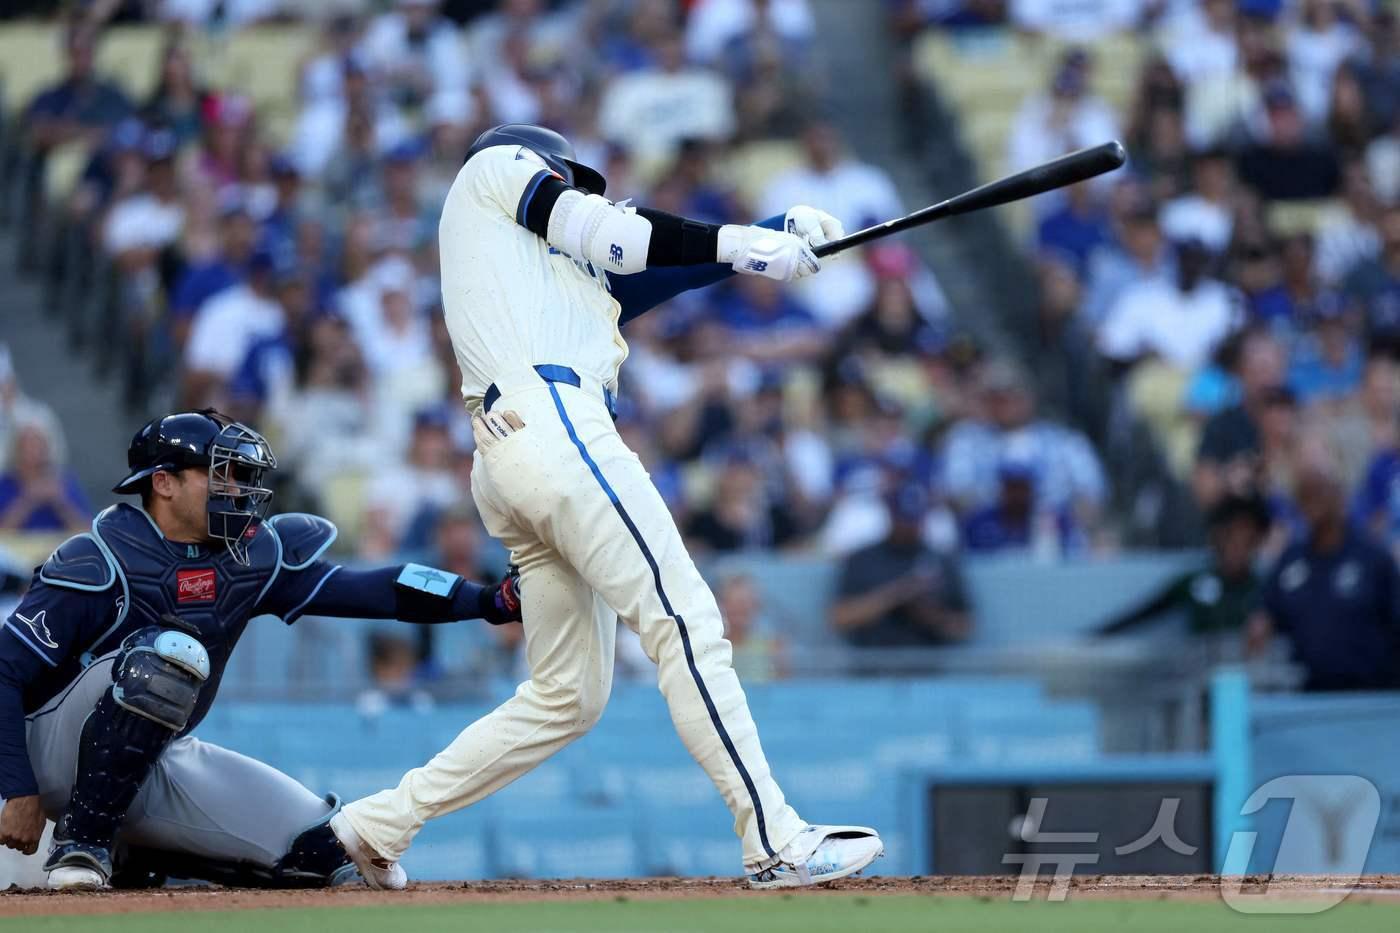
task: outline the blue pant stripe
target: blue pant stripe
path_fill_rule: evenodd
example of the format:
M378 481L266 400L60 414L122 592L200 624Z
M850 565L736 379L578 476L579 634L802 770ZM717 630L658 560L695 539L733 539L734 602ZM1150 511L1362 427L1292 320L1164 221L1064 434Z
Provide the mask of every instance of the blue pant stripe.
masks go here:
M761 802L755 786L730 737L724 726L711 696L696 665L687 628L683 620L674 610L664 590L658 565L648 546L627 511L578 436L566 412L556 386L550 382L549 388L557 411L570 439L617 512L639 547L652 573L658 597L666 613L674 619L681 638L689 670L716 730L739 773L754 806L760 842L768 856L775 857L776 853L769 842Z

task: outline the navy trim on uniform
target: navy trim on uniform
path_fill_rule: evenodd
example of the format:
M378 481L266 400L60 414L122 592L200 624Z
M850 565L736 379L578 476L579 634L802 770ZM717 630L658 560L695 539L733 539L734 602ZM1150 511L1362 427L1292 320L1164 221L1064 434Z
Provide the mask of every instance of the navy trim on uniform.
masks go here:
M527 213L530 202L541 184L546 178L551 177L553 173L546 169L541 169L531 180L527 186L518 204L515 218L518 225L522 227L527 227Z
M298 605L283 617L284 624L290 625L294 623L308 604L317 596L327 581L337 572L341 569L340 565L335 565L319 580L309 595Z
M652 573L657 594L666 613L674 620L681 638L688 667L714 726L741 777L754 807L760 841L770 858L777 855L768 840L764 815L757 790L726 729L695 662L687 628L681 616L675 612L663 588L659 567L651 551L627 511L578 436L566 412L555 384L550 381L549 389L557 411L569 437L638 545Z

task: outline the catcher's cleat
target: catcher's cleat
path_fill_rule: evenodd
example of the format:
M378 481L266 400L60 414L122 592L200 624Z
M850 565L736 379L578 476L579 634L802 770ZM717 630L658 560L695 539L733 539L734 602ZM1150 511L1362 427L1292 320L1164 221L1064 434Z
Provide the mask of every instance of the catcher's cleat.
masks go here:
M853 826L807 825L779 854L777 859L765 865L746 866L749 887L757 889L809 886L835 880L857 874L884 853L883 842L872 828Z
M73 842L59 842L54 845L44 866L48 874L47 886L53 890L79 891L84 890L102 890L109 887L108 880L113 872L109 853L101 847Z

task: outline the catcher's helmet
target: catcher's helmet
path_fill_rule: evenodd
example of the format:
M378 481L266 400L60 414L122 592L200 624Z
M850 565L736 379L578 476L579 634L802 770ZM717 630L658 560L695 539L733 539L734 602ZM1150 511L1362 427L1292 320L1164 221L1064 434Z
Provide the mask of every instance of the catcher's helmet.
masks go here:
M467 160L486 148L513 145L527 148L539 156L570 185L589 193L603 195L607 184L601 173L577 161L574 148L565 137L554 131L541 126L528 124L505 124L486 131L477 138L467 153Z
M222 541L237 562L248 563L247 543L270 505L272 491L263 486L264 474L277 468L276 460L266 440L254 430L211 409L178 413L151 420L136 433L128 449L129 474L112 489L117 494L136 494L148 490L151 477L158 472L176 472L193 468L206 469L209 477L208 532L211 538Z

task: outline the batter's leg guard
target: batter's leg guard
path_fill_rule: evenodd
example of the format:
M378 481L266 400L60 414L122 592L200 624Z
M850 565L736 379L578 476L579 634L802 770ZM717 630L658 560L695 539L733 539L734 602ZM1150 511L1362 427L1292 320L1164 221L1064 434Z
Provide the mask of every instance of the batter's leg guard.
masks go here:
M187 724L210 670L207 652L199 642L186 632L150 627L129 635L112 670L113 682L88 717L81 732L77 774L68 807L56 826L53 846L44 870L82 866L101 872L104 881L112 875L111 850L115 834L156 760Z

